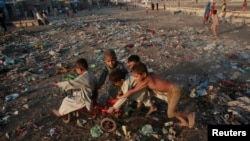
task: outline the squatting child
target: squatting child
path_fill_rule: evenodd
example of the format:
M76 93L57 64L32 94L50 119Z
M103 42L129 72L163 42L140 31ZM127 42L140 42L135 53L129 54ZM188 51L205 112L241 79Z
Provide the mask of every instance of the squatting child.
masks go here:
M59 110L53 109L52 111L56 116L60 117L72 112L80 109L84 107L86 107L87 110L91 111L93 107L93 104L92 97L95 92L97 83L95 75L92 72L88 71L88 64L86 60L82 58L77 60L75 64L75 68L76 72L79 76L77 77L73 80L58 82L54 82L53 85L61 88L64 90L77 90L73 92L73 95L65 97L62 102L60 106ZM79 120L77 120L77 125L79 122Z

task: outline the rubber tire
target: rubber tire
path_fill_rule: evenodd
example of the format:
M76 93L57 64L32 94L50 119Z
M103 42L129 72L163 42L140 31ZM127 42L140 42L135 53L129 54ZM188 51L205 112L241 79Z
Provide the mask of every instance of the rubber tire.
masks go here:
M106 132L112 132L116 130L117 126L116 122L112 119L110 118L104 118L101 122L101 126L100 124L101 129L105 131ZM107 124L110 124L108 126L110 127L111 125L111 128L106 129L108 128L107 127L106 128Z
M62 119L63 123L67 123L66 124L71 122L72 117L71 113L68 114L63 116Z

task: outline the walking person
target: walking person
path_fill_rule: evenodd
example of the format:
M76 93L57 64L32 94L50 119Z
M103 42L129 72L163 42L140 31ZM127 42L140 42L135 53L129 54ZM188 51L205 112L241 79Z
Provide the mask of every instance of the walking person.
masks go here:
M225 22L226 12L226 2L223 2L222 9L221 10L222 14L221 19L222 17L222 22L225 23L226 21Z
M157 1L156 5L156 9L158 12L159 8L159 5Z
M219 19L217 14L217 10L215 10L213 11L212 22L211 29L215 39L219 38L217 36L217 28L219 24Z

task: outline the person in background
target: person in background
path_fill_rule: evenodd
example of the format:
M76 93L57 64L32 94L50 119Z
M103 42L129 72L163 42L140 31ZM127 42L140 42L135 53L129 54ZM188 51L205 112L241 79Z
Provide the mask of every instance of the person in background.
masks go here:
M41 12L40 14L38 10L36 10L35 13L37 19L39 23L39 25L45 25L45 21L41 14Z
M245 11L247 7L247 2L248 1L244 0L242 6L243 11Z
M7 33L7 26L6 26L4 13L1 11L0 12L0 24L3 28L5 33L6 31Z
M214 36L214 38L218 39L216 38L218 38L217 35L217 28L219 24L219 19L217 14L217 10L214 10L213 13L212 21L211 28L212 32Z
M48 17L47 19L47 14L44 9L43 11L42 9L42 11L41 15L44 20L45 24L49 24Z
M222 17L222 22L225 23L226 11L226 2L224 0L221 11L222 14L221 19Z

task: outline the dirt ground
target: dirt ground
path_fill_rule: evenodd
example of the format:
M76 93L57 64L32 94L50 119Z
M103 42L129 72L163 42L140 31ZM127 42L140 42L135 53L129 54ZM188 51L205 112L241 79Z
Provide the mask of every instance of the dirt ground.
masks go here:
M72 26L66 22L62 22L63 24L55 26L57 24L32 28L20 29L10 29L14 31L5 35L1 35L1 47L2 53L11 57L33 52L37 55L35 58L37 63L21 64L17 64L12 68L0 73L0 93L1 95L0 106L6 108L0 113L2 118L9 114L8 122L0 127L0 141L9 140L14 141L18 140L29 141L39 140L44 141L95 141L99 140L112 141L130 140L114 133L103 133L100 137L96 138L91 137L90 130L93 125L99 124L103 117L99 115L97 119L87 118L85 114L80 116L88 121L84 127L76 127L74 121L67 124L63 123L61 119L56 117L51 113L51 109L59 107L65 94L57 88L50 85L52 82L61 80L68 74L55 74L55 68L56 64L61 63L72 66L75 60L80 57L86 58L90 64L97 64L92 69L98 76L103 63L100 61L96 63L95 59L97 59L94 52L99 49L112 48L118 49L123 48L138 38L136 33L127 34L126 32L119 33L125 36L117 40L112 40L112 36L103 38L99 31L106 28L112 28L112 25L108 27L98 26L98 22L110 22L115 26L112 21L118 22L121 30L138 25L142 29L153 31L157 31L155 34L160 37L177 37L171 39L173 40L184 35L190 28L196 32L194 36L198 38L202 41L215 42L209 29L209 24L205 25L202 24L202 18L181 14L172 14L165 11L150 11L146 13L145 8L138 8L127 11L125 9L113 8L105 8L100 10L84 11L68 20L68 22L74 21L80 25ZM210 75L208 69L218 56L223 55L223 49L221 53L211 54L211 60L204 60L201 56L201 59L195 62L184 61L174 57L187 53L195 55L200 53L196 50L181 48L174 48L170 46L163 46L159 48L155 45L147 47L133 47L117 54L121 58L126 58L131 54L137 54L158 74L178 82L186 80L179 80L178 77L182 74L205 76ZM118 129L122 134L121 125L126 125L128 130L131 131L131 140L139 141L158 140L162 139L167 140L166 135L163 135L161 131L164 123L175 119L168 119L166 116L166 104L156 98L158 109L151 117L147 118L143 116L147 110L145 107L140 114L126 119L125 123L123 119L117 120L118 125ZM207 141L207 126L210 120L203 114L210 109L213 105L207 101L206 97L198 98L189 98L190 88L187 88L184 94L179 109L191 112L196 112L196 121L195 128L191 129L178 127L173 127L176 132L175 141ZM221 24L218 29L219 40L226 40L233 41L237 43L244 43L249 46L250 28L244 25L239 25ZM31 42L35 42L39 44L47 43L48 48L57 46L62 43L66 46L71 46L60 52L61 56L58 58L54 58L48 55L49 50L40 50L31 47ZM157 130L159 137L149 136L144 136L138 132L144 124L151 124L156 132ZM24 72L39 72L39 69L49 75L42 79L34 79L32 82L25 77ZM20 98L6 102L4 96L16 92L20 94ZM162 67L163 62L171 62L175 64L170 67ZM26 87L33 87L34 91L27 93L23 92ZM56 128L56 133L51 137L49 133L52 128ZM106 84L98 93L105 94ZM169 52L169 56L161 56L161 52ZM80 43L83 47L75 49ZM90 35L86 38L81 38L83 35ZM24 104L28 104L28 108L24 108ZM15 111L19 111L15 116ZM191 44L186 43L188 47ZM109 43L107 47L105 43ZM50 34L44 34L45 32Z

